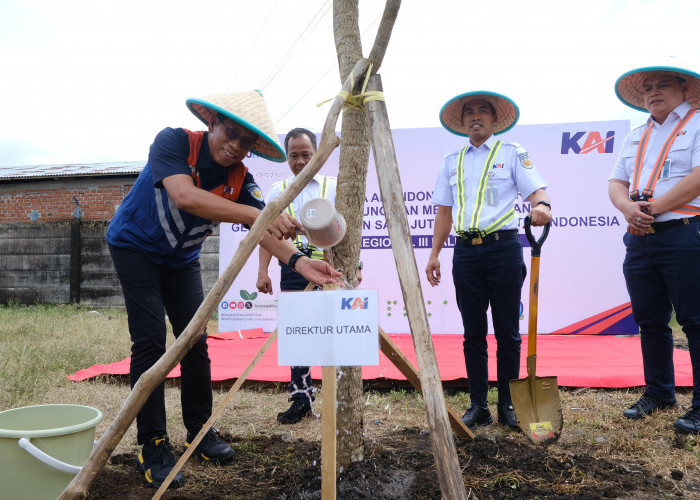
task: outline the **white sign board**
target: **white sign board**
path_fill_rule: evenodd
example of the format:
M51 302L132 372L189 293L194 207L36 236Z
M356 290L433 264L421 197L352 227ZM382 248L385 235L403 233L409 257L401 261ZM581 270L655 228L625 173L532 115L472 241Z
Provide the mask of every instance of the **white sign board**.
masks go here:
M529 153L548 185L547 191L552 201L552 228L541 255L538 324L539 333L595 333L634 334L638 332L628 310L621 311L629 299L622 272L625 251L622 239L627 224L610 202L607 193L608 179L624 137L630 130L629 120L540 125L518 125L498 138L520 143ZM392 131L412 240L432 334L462 334L463 324L456 303L451 271L454 237L450 237L440 256L442 280L438 287L430 287L424 272L430 252L436 207L430 200L443 155L465 146L467 139L438 128L398 129ZM374 164L370 155L364 211L360 257L364 263L362 287L378 291L380 325L388 333L410 333L398 275L389 237ZM227 331L262 327L266 332L276 329L276 295L263 295L256 292L258 260L254 253L219 306L219 331ZM245 162L265 194L275 182L290 175L289 166L252 157ZM239 224L220 224L220 271L226 268L247 230ZM530 209L526 201L518 199L515 207L519 217L526 267L530 266L530 253L522 227L522 220ZM521 333L527 332L529 279L525 281L521 298ZM338 152L337 148L320 172L325 175L338 175ZM269 273L276 293L279 289L279 267L273 258Z
M284 292L278 296L278 365L283 366L358 366L379 365L379 340L377 298L377 290L334 290L330 291Z

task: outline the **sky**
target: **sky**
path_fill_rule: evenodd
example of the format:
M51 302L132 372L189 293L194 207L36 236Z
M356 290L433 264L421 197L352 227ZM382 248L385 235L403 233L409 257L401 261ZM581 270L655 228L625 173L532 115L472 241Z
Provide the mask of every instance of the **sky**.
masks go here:
M147 160L148 148L158 131L167 126L200 129L204 126L185 108L186 98L261 88L278 135L300 125L320 133L331 105L316 105L337 95L340 85L333 33L332 0L0 0L0 166L72 164ZM647 116L624 106L614 95L614 80L630 69L657 64L672 55L687 68L700 72L698 29L700 25L700 2L673 0L590 0L584 3L565 0L492 0L485 2L462 0L403 0L381 70L391 128L440 127L438 112L448 99L463 92L484 89L500 92L514 99L521 111L520 124L561 123L629 119L633 127L643 123ZM369 55L384 6L383 0L359 0L363 53Z

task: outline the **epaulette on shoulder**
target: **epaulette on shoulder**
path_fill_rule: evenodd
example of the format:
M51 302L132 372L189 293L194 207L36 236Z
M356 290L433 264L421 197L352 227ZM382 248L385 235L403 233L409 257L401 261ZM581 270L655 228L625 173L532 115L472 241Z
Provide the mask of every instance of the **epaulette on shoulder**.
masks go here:
M505 146L506 145L512 146L516 148L520 148L522 147L519 143L515 142L504 142Z

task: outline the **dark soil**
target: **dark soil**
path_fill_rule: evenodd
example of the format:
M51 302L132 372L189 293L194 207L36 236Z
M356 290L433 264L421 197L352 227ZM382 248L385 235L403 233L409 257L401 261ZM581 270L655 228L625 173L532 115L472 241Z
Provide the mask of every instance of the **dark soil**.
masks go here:
M457 441L457 448L466 490L470 498L488 499L535 498L544 499L653 498L683 496L673 482L646 468L640 463L614 463L562 447L557 450L525 442L512 434L478 438L473 441ZM238 452L232 464L218 467L189 460L184 469L187 484L180 490L168 490L163 499L209 499L230 498L253 499L321 499L321 443L279 435L244 438L222 435ZM365 445L365 460L354 464L338 474L337 497L351 499L437 499L441 498L429 435L418 428L403 428ZM132 454L114 455L91 485L88 499L150 499L156 490L145 486L135 467L136 457Z

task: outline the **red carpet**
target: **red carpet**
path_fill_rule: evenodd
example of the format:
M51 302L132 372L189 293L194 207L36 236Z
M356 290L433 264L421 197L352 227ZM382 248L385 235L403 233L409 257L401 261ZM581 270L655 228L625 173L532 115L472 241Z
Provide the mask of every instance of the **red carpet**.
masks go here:
M644 385L640 341L638 337L625 338L612 336L551 336L538 336L537 376L557 376L559 386L581 387L622 388ZM212 377L214 381L237 379L268 337L260 329L211 335L208 340L209 350L212 363ZM461 335L434 335L433 340L442 381L466 380ZM277 366L277 342L275 342L253 370L247 380L288 382L290 378L290 367ZM103 374L127 375L129 370L129 358L119 362L106 365L94 365L89 368L80 370L68 378L74 381L80 381ZM380 365L363 367L363 380L387 379L392 380L406 380L380 351ZM675 373L677 386L692 386L692 373L689 352L675 349L674 354ZM416 367L416 359L411 336L407 334L389 335ZM496 381L495 339L489 334L489 380ZM521 378L526 377L527 336L523 336L521 370ZM321 379L321 368L314 367L311 374L314 379ZM179 377L179 366L168 375L172 377Z

